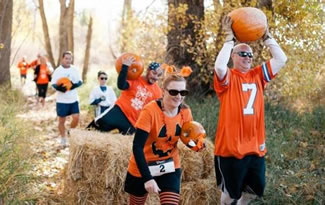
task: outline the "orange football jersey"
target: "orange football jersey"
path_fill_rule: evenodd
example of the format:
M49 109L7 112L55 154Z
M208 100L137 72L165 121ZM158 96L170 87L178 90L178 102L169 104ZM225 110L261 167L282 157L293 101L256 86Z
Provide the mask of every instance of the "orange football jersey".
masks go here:
M149 162L168 159L169 158L173 158L175 168L180 168L180 162L177 144L180 136L181 128L184 123L192 120L192 116L190 108L182 108L178 114L173 117L169 117L163 114L163 112L159 106L156 101L152 101L144 107L140 114L139 118L135 126L149 133L149 135L143 150L147 163ZM138 177L142 177L139 171L133 153L129 162L128 170L132 175Z
M214 73L214 87L220 101L220 106L219 119L215 141L215 155L218 156L228 157L232 156L240 159L249 154L255 154L259 156L264 156L266 152L265 141L264 107L264 98L263 94L266 84L275 77L272 72L270 62L268 62L251 69L246 73L242 73L237 69L228 69L226 76L221 81Z

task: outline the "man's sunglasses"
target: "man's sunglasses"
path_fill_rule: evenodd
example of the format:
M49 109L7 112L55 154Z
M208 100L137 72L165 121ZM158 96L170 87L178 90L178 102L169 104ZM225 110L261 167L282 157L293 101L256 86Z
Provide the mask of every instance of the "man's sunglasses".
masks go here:
M181 91L173 89L169 89L171 90L167 90L170 95L173 96L177 96L179 94L182 96L186 96L190 93L189 92L188 90L181 90Z
M107 80L107 78L106 77L102 77L99 79L103 80Z
M241 51L236 53L237 54L241 57L246 57L253 58L253 54L250 52Z

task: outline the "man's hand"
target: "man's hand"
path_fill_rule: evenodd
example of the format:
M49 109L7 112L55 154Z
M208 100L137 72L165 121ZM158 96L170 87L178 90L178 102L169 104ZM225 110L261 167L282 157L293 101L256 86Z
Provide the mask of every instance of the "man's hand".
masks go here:
M222 28L224 32L226 35L225 41L227 42L230 41L234 41L235 43L236 39L232 29L232 22L233 24L231 17L227 15L227 16L224 17L222 23Z
M154 179L152 179L144 183L145 188L148 193L159 193L161 191L156 182Z
M65 86L64 87L62 83L61 85L57 86L56 90L57 90L64 93L65 91L66 93L67 89Z
M273 38L270 32L269 33L269 29L268 26L262 38L263 40L264 41L268 39L269 39Z
M122 59L122 64L128 66L128 67L135 62L135 58L131 56L130 57Z
M70 90L74 89L80 86L82 84L78 83L74 83L71 81L70 81L72 86L71 86Z
M102 96L100 97L101 101L105 101L106 99L106 97L104 96Z

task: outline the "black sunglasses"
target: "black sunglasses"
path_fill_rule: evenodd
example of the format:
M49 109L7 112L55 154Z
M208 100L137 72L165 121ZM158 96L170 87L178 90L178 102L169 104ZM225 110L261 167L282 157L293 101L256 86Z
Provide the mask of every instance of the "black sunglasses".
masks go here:
M169 89L171 90L167 90L170 95L173 96L177 96L179 94L182 96L186 96L190 93L189 92L188 90L181 90L181 91L173 89Z
M99 79L103 80L107 80L107 78L106 77L102 77Z
M250 52L241 51L236 53L237 54L241 57L246 57L253 58L253 54Z

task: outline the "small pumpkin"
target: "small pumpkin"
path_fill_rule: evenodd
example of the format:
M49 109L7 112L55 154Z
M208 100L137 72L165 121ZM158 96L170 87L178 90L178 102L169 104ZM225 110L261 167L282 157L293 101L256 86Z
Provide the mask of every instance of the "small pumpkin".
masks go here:
M72 84L69 78L65 77L63 77L59 79L56 84L57 84L57 86L63 85L67 90L68 91L71 89L72 85Z
M124 53L116 60L115 67L117 72L120 73L120 72L122 68L122 61L127 58L132 57L135 59L135 62L129 66L128 70L127 79L130 80L134 80L140 77L144 69L144 65L142 60L141 57L135 54L131 53Z
M198 122L194 121L189 121L184 123L181 129L180 139L185 145L195 151L199 151L201 149L205 147L204 140L206 136L206 134L205 130L202 125Z
M267 27L267 19L265 14L259 9L251 7L242 7L244 8L239 8L234 10L228 14L231 18L233 22L232 27L234 33L238 41L243 42L248 42L255 41L259 39L263 36L266 31Z

